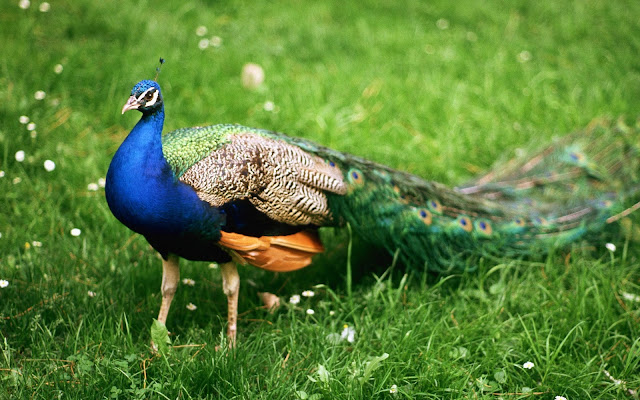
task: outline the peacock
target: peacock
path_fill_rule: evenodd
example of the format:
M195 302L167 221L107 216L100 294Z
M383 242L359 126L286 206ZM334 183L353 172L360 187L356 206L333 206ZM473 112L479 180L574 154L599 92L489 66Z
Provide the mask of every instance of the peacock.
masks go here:
M236 265L250 265L270 271L293 271L310 265L313 256L324 251L317 230L322 227L342 227L349 225L355 235L396 255L407 268L444 273L472 269L478 257L508 257L542 253L581 239L597 238L618 219L638 208L640 162L637 145L639 125L630 127L620 121L593 123L577 134L569 135L540 150L515 159L466 184L452 188L359 157L327 148L308 140L286 136L280 133L236 125L217 125L177 129L163 135L164 103L159 84L154 79L137 82L121 112L138 109L143 115L113 156L106 178L106 198L113 215L130 229L142 235L162 257L162 301L157 320L164 325L179 282L179 258L220 263L224 292L228 301L227 337L231 344L236 340L239 279Z

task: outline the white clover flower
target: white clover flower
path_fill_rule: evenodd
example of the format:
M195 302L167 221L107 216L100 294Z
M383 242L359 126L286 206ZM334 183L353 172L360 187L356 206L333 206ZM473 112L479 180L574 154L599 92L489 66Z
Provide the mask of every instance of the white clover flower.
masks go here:
M27 130L32 131L36 129L36 124L33 122L31 122L27 124Z
M46 96L46 94L43 90L39 90L35 92L34 97L37 100L43 100Z
M290 297L289 302L290 303L295 305L296 304L300 303L300 299L301 299L299 295L294 295Z
M205 38L203 39L201 39L198 43L198 47L202 50L204 50L209 47L209 39Z
M90 290L87 293L88 296L91 297L95 297L96 295L96 293Z
M81 231L79 228L74 228L70 230L70 234L75 237L76 237L80 236L82 232Z
M28 116L24 115L23 115L19 117L19 122L22 124L26 125L30 120Z
M5 171L1 170L0 171L0 178L6 177L5 176Z
M25 9L25 10L29 8L30 6L30 1L28 0L20 0L19 2L19 6L21 9Z
M0 288L5 288L9 286L9 282L8 280L0 279Z
M242 83L245 88L254 89L258 87L263 83L265 78L265 74L263 69L260 65L253 63L247 63L242 67L241 77Z
M567 398L563 396L556 396L555 395L554 400L567 400Z
M354 328L349 326L345 324L343 327L343 331L341 333L341 340L346 340L350 343L354 343L355 339L356 332Z
M330 310L329 313L330 316L334 316L335 315L335 311L334 310Z
M89 183L87 186L87 190L92 191L96 191L100 188L99 187L97 183Z
M34 247L42 247L42 242L38 241L32 241L31 245Z
M45 160L44 165L45 170L49 172L52 172L56 167L55 162L51 160Z
M306 314L311 315L315 314L315 311L312 309L307 309L306 312Z
M312 291L310 290L306 290L302 292L302 296L307 297L312 297L316 294Z
M196 29L196 35L201 37L207 34L208 30L206 26L198 26Z
M441 18L436 21L436 25L438 29L443 30L445 30L449 28L449 21L446 19Z
M62 73L64 68L62 64L56 64L54 67L54 73L59 74L61 74Z
M640 296L638 295L626 292L624 292L623 291L622 296L625 300L636 302L640 302Z
M211 269L216 269L220 266L216 263L210 263L208 267Z
M393 384L389 390L389 393L394 394L396 394L398 391L397 385Z
M275 108L275 104L271 101L266 101L263 106L263 109L266 111L270 112L274 110Z
M184 278L182 281L182 283L189 286L193 286L195 285L195 281L192 279L188 278Z
M612 243L606 243L605 246L609 251L614 252L616 251L616 245Z
M50 4L47 2L42 2L39 7L39 11L45 13L49 11L50 9Z
M98 182L99 187L104 188L106 185L106 179L104 178L100 178L99 177Z
M518 54L517 58L520 63L524 63L530 61L532 57L531 53L525 49Z
M221 46L223 41L221 37L217 36L213 36L210 40L210 45L217 48Z
M25 152L22 150L20 150L15 153L15 158L17 162L23 162L25 158Z
M188 303L186 307L187 309L191 311L195 311L197 308L197 306L192 303Z
M528 361L524 363L522 367L525 369L530 369L534 368L534 363L530 361Z

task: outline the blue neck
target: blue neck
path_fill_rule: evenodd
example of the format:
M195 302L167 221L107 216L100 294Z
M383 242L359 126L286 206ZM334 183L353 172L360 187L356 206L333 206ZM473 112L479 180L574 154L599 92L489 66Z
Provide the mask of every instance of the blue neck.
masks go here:
M162 152L162 133L165 114L163 105L160 110L152 114L147 115L143 115L118 150L111 164L110 171L117 159L117 166L123 169L126 164L125 170L128 175L132 173L142 173L144 177L151 176L158 177L163 174L162 171L168 169L165 174L171 170L165 159Z

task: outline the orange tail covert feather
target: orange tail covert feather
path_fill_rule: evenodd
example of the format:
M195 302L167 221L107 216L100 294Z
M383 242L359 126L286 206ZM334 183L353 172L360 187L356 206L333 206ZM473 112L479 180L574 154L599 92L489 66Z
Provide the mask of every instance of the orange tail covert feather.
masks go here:
M324 248L315 232L304 231L285 236L270 236L254 237L221 231L222 236L218 244L226 249L231 250L239 257L251 265L267 270L277 272L285 272L292 271L306 267L311 263L313 255L323 252Z

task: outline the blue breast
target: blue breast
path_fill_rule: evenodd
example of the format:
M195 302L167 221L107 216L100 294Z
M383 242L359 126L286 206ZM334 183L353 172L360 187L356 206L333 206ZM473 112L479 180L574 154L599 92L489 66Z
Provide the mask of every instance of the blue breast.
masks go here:
M117 151L110 165L107 175L105 191L108 204L115 217L132 230L145 236L152 246L166 258L168 253L173 253L187 259L226 262L230 257L216 245L226 221L226 213L200 200L192 188L176 179L162 152L161 135L164 115L162 111L142 117Z

